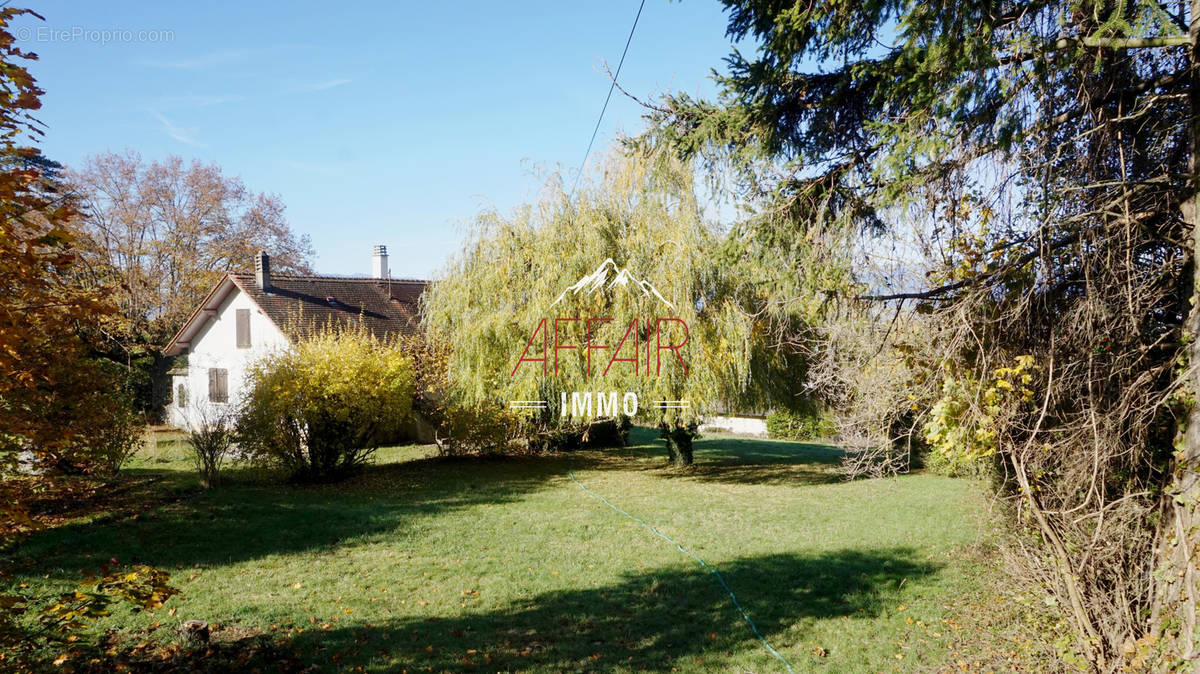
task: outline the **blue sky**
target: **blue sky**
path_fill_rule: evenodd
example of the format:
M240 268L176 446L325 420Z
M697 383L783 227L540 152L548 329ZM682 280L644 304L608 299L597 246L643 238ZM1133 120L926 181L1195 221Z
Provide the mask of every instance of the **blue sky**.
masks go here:
M35 7L47 21L23 21L14 27L19 40L42 58L30 68L46 93L39 118L49 127L41 148L47 156L71 166L96 153L133 148L148 160L174 154L216 163L255 190L280 194L294 230L312 236L318 271L335 274L367 273L372 244L388 244L393 276L428 277L459 245L464 224L484 208L508 209L537 195L539 169L575 168L581 160L607 90L602 60L615 69L639 0L610 0L602 2L313 3L191 2L44 2ZM621 75L621 84L636 95L651 97L669 90L711 95L710 71L731 51L720 6L713 0L648 0ZM592 157L598 156L620 130L629 133L641 129L641 108L616 92L606 114ZM104 42L103 31L128 31L134 39Z

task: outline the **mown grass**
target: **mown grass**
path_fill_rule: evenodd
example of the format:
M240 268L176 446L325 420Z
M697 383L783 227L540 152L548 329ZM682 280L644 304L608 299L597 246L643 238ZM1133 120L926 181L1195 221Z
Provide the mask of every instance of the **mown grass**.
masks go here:
M924 669L944 661L959 598L977 590L981 576L971 551L984 535L982 506L969 482L928 475L846 483L836 477L837 449L820 445L710 436L697 444L697 467L688 471L668 470L651 434L638 431L634 448L537 458L441 460L420 446L382 450L378 464L346 484L312 487L263 484L237 471L221 489L166 500L134 517L70 523L36 534L21 547L15 582L63 588L59 578L75 578L109 559L162 566L182 592L162 610L136 614L121 609L99 625L167 641L179 620L197 618L220 624L216 637L271 634L323 669L363 668L369 671L779 671L784 668L755 637L714 576L653 533L609 508L568 476L671 537L719 571L767 640L799 671L857 672ZM146 455L129 472L181 489L192 479L188 462Z

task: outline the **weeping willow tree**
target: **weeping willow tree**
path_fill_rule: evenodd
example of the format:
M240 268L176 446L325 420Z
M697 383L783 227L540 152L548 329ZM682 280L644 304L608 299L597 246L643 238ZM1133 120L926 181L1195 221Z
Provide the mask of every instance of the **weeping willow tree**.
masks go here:
M595 176L572 197L557 179L548 182L538 203L520 207L510 217L491 212L480 215L468 242L425 296L427 325L433 337L450 345L449 375L456 395L478 404L510 404L537 426L585 423L602 414L626 414L660 428L675 465L691 464L691 442L701 417L721 410L764 406L795 391L803 371L785 349L777 349L768 338L773 320L754 308L760 305L762 270L732 264L721 254L723 235L703 214L690 165L679 161L651 163L614 153Z

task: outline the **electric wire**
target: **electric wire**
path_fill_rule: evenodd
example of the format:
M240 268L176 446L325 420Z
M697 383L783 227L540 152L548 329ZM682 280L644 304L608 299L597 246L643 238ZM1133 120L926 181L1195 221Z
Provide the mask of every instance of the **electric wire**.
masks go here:
M576 173L570 196L573 197L578 185L595 140L614 89L639 20L646 1L642 0L628 37L617 68L612 77L612 81L586 150L585 154Z

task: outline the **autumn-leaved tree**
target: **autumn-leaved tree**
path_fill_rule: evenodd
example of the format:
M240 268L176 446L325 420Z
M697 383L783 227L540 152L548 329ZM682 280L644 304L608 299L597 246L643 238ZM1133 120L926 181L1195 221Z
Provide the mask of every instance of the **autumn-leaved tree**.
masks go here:
M30 496L54 497L54 477L61 472L92 472L105 467L112 468L116 457L125 456L138 436L126 406L119 403L120 378L93 357L95 338L114 310L102 289L80 283L76 271L79 260L79 233L75 228L75 202L42 172L50 166L30 144L43 132L32 113L40 107L41 90L22 62L37 58L17 46L8 25L15 19L34 12L5 6L0 9L0 305L0 550L6 551L39 525L26 503ZM22 589L0 593L0 658L6 670L27 671L44 665L46 645L78 642L78 631L96 618L115 600L129 600L148 608L159 607L175 590L166 586L167 574L145 566L106 576L92 586L57 597L40 597ZM0 581L9 570L0 564Z
M768 347L766 322L746 309L755 305L753 277L721 257L722 234L706 221L695 193L692 168L681 162L653 163L615 154L604 166L599 179L570 196L558 181L550 180L539 203L521 207L511 217L489 212L478 217L476 233L426 295L426 322L433 336L449 345L449 373L458 393L475 402L508 405L513 401L545 400L545 407L521 411L549 425L586 415L582 399L572 408L573 393L592 395L591 416L622 414L626 392L638 395L637 419L662 428L674 464L691 464L691 442L698 418L728 407L745 407L763 403L787 376L782 352ZM618 404L600 409L616 393Z
M0 32L0 56L5 64L0 74L0 153L6 156L0 176L0 354L0 468L10 473L20 454L45 468L69 471L89 471L103 463L101 454L115 446L120 450L128 446L131 429L127 417L114 418L112 400L122 394L112 370L91 357L97 333L112 321L113 309L105 287L84 285L79 277L81 235L76 226L77 202L42 173L48 165L30 143L43 133L32 112L39 108L41 91L20 60L37 58L19 48L8 32ZM3 25L26 12L7 8L0 11Z
M80 241L89 280L120 287L116 297L122 320L118 337L132 343L161 345L174 333L223 272L250 271L252 256L258 249L270 251L273 268L282 273L308 271L313 252L307 237L294 234L286 219L284 205L278 196L249 190L238 177L225 175L216 165L169 156L161 161L144 161L135 151L95 155L64 176L71 189L78 193L85 237Z

